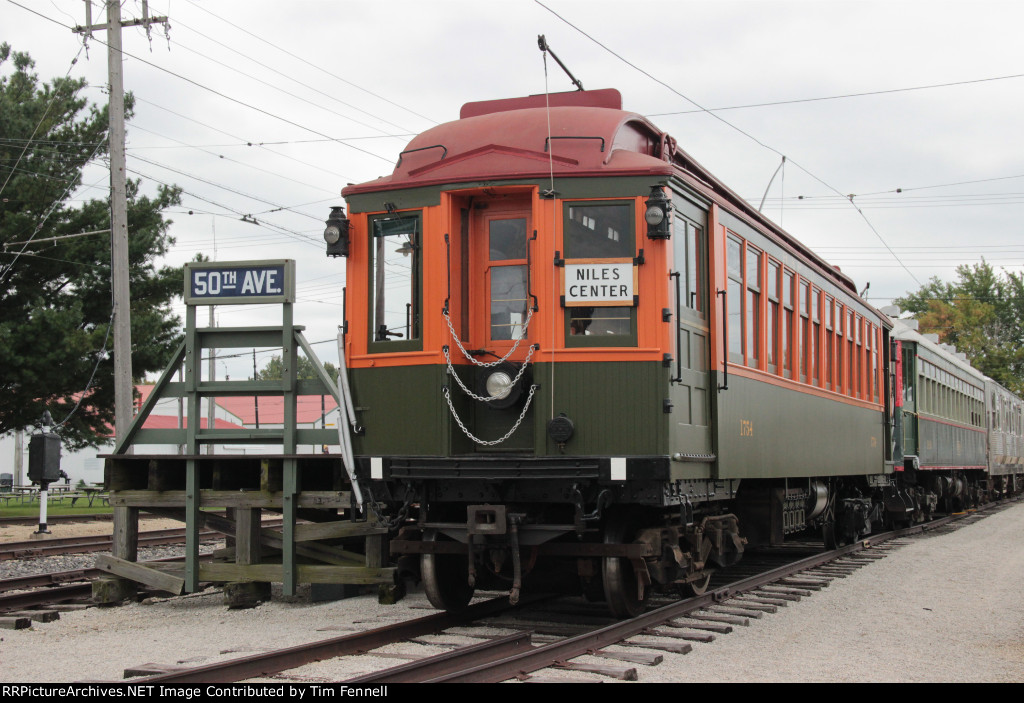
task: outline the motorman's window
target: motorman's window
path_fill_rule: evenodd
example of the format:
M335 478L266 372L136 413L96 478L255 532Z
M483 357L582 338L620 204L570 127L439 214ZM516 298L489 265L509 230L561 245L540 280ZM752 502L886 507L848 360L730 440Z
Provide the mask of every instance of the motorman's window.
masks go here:
M634 258L633 211L633 202L611 203L591 203L570 203L565 206L564 255L566 259Z
M635 249L634 205L632 201L566 202L563 208L563 256L565 263L565 337L567 346L637 346L636 308L633 301L636 294L632 271Z
M527 317L527 266L526 261L527 221L525 217L490 220L488 229L489 251L490 340L513 340L522 337L524 324Z
M421 217L419 211L376 216L370 218L370 276L372 283L370 290L370 327L371 351L382 351L378 344L391 351L420 348L420 274Z

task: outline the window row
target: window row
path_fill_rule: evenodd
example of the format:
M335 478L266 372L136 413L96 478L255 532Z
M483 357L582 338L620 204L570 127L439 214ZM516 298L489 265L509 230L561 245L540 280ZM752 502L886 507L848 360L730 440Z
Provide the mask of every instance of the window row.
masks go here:
M1024 435L1024 409L1018 400L993 392L992 396L990 429L997 431L1001 431L1016 435Z
M984 390L926 360L918 358L919 412L925 413L951 421L980 428L984 427L985 418L984 409Z
M919 411L954 422L980 428L984 426L984 409L983 402L974 399L959 391L922 376L920 380L920 389L919 396L920 400Z
M941 385L947 386L958 392L980 401L984 401L984 391L979 387L975 386L961 378L924 359L920 359L922 377L937 381Z
M727 328L729 361L856 398L880 402L880 370L881 328L737 235L730 233L727 240Z

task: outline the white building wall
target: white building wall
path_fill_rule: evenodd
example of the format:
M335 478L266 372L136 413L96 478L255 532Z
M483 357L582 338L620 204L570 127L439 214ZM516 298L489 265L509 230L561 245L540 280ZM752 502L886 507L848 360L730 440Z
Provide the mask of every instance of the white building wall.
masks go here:
M73 485L83 479L87 484L103 482L104 461L99 455L109 454L115 449L112 441L95 448L87 448L70 453L62 446L61 467L69 476ZM16 463L17 447L16 432L0 437L0 473L12 473L15 485L28 485L28 448L31 433L23 433L22 464L20 472ZM178 416L178 400L173 399L162 399L156 403L151 415ZM157 454L175 454L179 451L177 445L140 445L136 453ZM241 425L240 419L218 405L215 409L215 418ZM215 445L215 453L233 454L246 453L233 446ZM206 427L207 405L204 401L201 408L202 426Z

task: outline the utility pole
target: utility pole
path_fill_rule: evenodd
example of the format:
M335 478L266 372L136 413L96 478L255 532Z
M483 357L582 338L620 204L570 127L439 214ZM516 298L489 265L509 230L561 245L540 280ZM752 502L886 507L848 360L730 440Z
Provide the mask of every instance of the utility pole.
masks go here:
M115 392L115 434L118 439L122 438L130 426L134 413L131 349L128 230L127 223L124 99L122 71L123 65L121 30L123 26L144 26L148 29L152 23L162 23L167 27L167 17L149 17L147 0L143 0L143 19L121 22L121 0L106 0L107 23L92 24L92 0L85 0L86 24L71 30L82 35L105 29L107 33L109 82L108 139L110 161L111 239L111 271L112 277ZM139 508L119 506L113 509L112 556L128 561L137 561L138 552ZM93 597L99 602L117 602L135 595L135 583L122 578L94 580Z
M112 273L115 394L115 432L119 440L127 431L134 414L133 383L131 349L128 229L127 224L124 101L122 69L123 65L121 30L123 26L144 26L148 29L154 23L167 23L167 17L148 17L148 0L143 0L143 18L122 23L120 14L121 0L106 0L107 20L105 24L92 24L92 0L85 0L87 25L74 28L75 33L91 35L93 31L105 29L107 33L109 88L109 135L111 222L111 269Z

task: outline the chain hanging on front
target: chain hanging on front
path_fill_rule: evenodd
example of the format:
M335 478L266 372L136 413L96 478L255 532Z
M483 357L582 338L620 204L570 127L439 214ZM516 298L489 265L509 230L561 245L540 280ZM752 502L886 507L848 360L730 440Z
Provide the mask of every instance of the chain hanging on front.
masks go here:
M486 397L478 395L471 391L464 383L455 371L450 359L449 348L446 344L442 349L446 359L449 375L455 378L456 382L465 393L467 395L481 402L492 402L504 398L504 396L492 396ZM531 359L534 352L539 348L539 344L530 345L527 356L514 379L510 382L509 387L514 387L521 379Z
M538 386L536 385L531 385L528 397L521 413L518 419L509 431L502 437L496 440L491 441L479 439L469 431L458 415L451 401L448 387L443 387L442 390L448 404L451 414L465 435L474 442L483 446L493 446L501 443L508 439L518 428L521 424L531 404L533 397Z
M522 333L520 337L515 340L515 343L506 355L498 360L493 362L481 362L474 358L464 347L453 327L448 310L445 308L442 313L445 318L452 337L458 347L466 358L472 363L478 366L485 367L494 367L508 360L527 336L529 324L533 315L534 310L531 306L528 310L527 318L522 327Z

